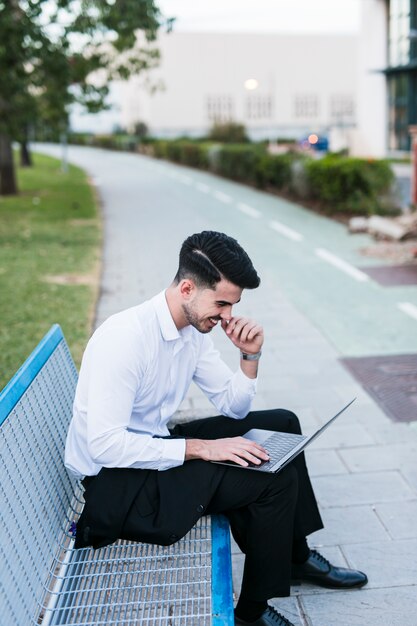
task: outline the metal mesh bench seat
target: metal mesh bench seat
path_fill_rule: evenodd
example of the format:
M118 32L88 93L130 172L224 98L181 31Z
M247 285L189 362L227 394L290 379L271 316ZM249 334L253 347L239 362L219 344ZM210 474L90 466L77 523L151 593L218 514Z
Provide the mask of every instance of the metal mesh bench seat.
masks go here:
M75 367L60 328L55 324L0 395L0 445L2 464L1 483L0 534L0 609L1 623L8 626L25 626L31 624L76 626L81 625L230 626L234 624L233 614L229 526L223 516L203 517L184 539L171 546L165 547L122 541L95 551L91 549L73 550L72 527L83 507L82 487L67 473L63 461L65 437L71 414L77 376Z

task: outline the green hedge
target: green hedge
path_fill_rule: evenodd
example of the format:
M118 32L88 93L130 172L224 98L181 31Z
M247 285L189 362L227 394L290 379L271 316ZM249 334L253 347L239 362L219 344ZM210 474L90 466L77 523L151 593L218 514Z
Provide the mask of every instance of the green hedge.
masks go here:
M383 207L383 196L389 194L394 178L393 173L388 162L384 160L370 160L329 155L319 160L308 160L305 165L307 176L311 191L312 198L318 200L333 212L368 213L384 212Z
M212 170L223 176L234 180L252 183L257 184L257 173L259 164L265 153L265 149L263 147L244 144L233 144L221 146L217 151L215 160L212 164Z
M272 155L266 154L262 156L257 165L256 176L256 182L258 187L263 188L273 188L279 190L289 190L291 186L292 174L292 166L295 161L300 160L301 157L295 153L287 153L280 155Z
M157 158L161 158L192 167L203 169L208 168L208 156L209 144L183 140L176 140L172 141L164 140L156 140L151 143L147 144L152 150L153 155Z
M140 141L135 137L127 135L74 135L72 139L76 142L107 148L123 150L136 150L152 156L188 166L211 171L224 177L254 185L260 188L284 192L289 196L307 203L313 201L329 213L358 213L365 214L394 212L396 202L391 193L394 176L388 161L352 158L337 154L330 154L322 158L312 158L294 151L279 155L268 154L266 143L250 143L228 144L216 143L205 140L183 138L172 140L157 139L149 137Z

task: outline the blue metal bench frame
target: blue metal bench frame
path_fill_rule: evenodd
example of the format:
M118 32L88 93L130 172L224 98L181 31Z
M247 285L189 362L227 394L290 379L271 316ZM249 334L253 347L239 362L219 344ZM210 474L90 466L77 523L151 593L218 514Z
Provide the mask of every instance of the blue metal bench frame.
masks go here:
M147 624L178 626L191 625L232 626L234 622L229 524L223 516L204 517L185 538L170 548L123 542L95 552L90 549L74 550L70 521L76 520L83 507L82 490L77 481L68 475L63 462L65 432L68 426L77 373L60 327L55 324L0 394L0 449L2 461L0 524L0 614L6 626L24 626L28 624L54 625ZM192 597L175 598L177 589L189 591ZM209 589L209 599L202 594L204 579ZM188 603L192 605L184 614L175 614ZM110 592L112 577L119 577ZM144 599L138 601L137 593L145 593ZM158 579L163 566L165 579ZM107 608L105 614L100 613L103 603ZM100 571L93 569L98 563Z

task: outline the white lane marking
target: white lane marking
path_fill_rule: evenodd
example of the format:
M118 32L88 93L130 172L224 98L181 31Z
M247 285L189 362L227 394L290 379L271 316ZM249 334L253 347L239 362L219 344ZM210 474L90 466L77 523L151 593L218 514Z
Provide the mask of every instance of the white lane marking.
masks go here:
M211 189L210 188L209 186L203 183L195 183L195 187L200 191L204 193L209 193Z
M249 216L256 219L261 217L261 212L258 210L246 204L242 203L237 203L237 207L240 211Z
M270 228L281 234L294 241L300 242L304 239L303 235L292 229L277 221L274 220L269 223Z
M178 174L177 177L179 181L185 183L183 184L192 185L193 183L193 182L192 178L186 175L182 174Z
M230 204L232 202L232 198L228 195L222 192L218 191L213 191L213 196L218 200L226 204Z
M413 305L412 303L406 302L400 302L402 303L397 303L397 306L400 310L408 315L414 319L417 320L417 306Z
M349 275L356 280L360 282L364 282L369 281L369 276L330 252L327 249L320 248L315 249L315 254L332 265Z

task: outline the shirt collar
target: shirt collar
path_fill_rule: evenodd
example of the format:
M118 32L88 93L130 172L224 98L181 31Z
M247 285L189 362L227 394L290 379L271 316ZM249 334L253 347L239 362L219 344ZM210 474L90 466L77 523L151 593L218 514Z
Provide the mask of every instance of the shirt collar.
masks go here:
M178 331L171 314L166 298L165 291L162 291L153 298L153 302L158 319L163 339L167 341L172 341L181 338L182 334Z

